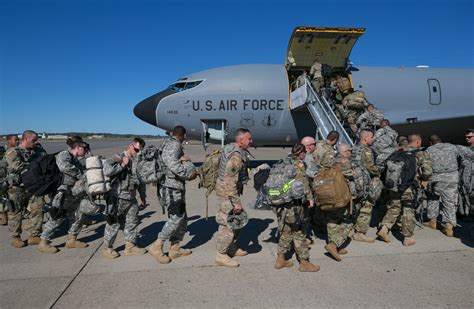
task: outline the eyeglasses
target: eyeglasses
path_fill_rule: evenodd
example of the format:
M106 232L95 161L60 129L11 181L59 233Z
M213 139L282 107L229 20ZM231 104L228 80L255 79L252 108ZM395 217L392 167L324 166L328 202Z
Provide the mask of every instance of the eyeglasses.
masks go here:
M133 146L133 148L136 153L140 152L141 149L139 148L137 148Z

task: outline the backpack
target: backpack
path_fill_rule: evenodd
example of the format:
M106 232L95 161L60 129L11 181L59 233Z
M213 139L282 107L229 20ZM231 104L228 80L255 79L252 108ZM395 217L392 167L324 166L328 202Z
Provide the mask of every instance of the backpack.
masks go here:
M414 183L417 168L416 161L416 156L415 152L411 151L397 151L390 155L387 159L385 166L384 174L382 178L384 185L388 190L401 193L403 192Z
M200 180L197 188L207 188L206 194L206 198L212 193L215 188L218 176L219 164L220 163L221 151L220 149L216 149L211 153L206 155L203 163L201 167L198 171L198 176L199 174Z
M49 194L54 193L59 186L61 185L63 176L56 163L56 154L46 154L36 158L29 163L21 175L21 182L26 190L36 196L43 196Z
M302 181L295 179L296 175L296 170L291 159L287 158L280 161L273 165L269 173L268 179L262 187L262 192L271 206L278 206L292 202L294 200L303 199L304 195L304 186Z
M353 197L357 199L366 199L369 194L371 182L371 178L369 173L364 166L358 162L352 163L353 177L353 181L351 181L350 186L351 192Z
M315 200L320 209L326 211L331 211L346 207L352 199L351 193L343 174L338 168L330 167L322 170L317 174L313 181L313 192L315 192Z
M164 142L158 149L156 146L152 145L149 146L141 152L137 165L137 173L139 178L141 182L147 184L155 183L160 183L163 181L166 174L166 168L162 160L162 153Z

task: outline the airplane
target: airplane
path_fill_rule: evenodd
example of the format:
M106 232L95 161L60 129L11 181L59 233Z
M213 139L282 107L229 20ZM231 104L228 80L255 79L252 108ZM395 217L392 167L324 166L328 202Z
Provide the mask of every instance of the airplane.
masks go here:
M308 71L315 59L331 66L334 73L347 73L353 89L363 91L368 102L373 103L391 121L391 126L401 134L421 133L425 140L435 132L445 141L464 144L464 130L474 127L474 71L470 69L437 69L421 66L414 68L398 67L355 67L348 61L353 46L366 30L361 28L296 27L290 37L285 64L252 64L221 67L198 72L179 79L167 88L143 100L134 107L134 114L141 120L170 132L176 125L183 125L187 130L187 138L202 141L205 146L210 143L224 144L232 141L233 132L240 127L249 129L252 133L255 146L291 146L305 136L318 136L318 127L309 108L293 108L298 98L292 86L296 78L303 70Z

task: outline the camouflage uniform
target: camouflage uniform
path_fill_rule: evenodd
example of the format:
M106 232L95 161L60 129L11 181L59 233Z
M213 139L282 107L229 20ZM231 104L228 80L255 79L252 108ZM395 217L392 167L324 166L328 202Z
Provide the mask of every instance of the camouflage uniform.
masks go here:
M428 181L432 174L432 163L429 154L423 151L414 148L410 148L407 150L411 152L415 151L417 168L417 172L415 178L415 187L411 186L401 193L399 192L387 191L389 198L387 205L387 211L381 222L380 226L385 225L390 231L397 220L402 212L401 221L401 232L406 237L411 237L413 236L416 223L415 212L416 208L415 201L416 187L420 188L419 181Z
M373 206L375 201L370 201L366 198L361 198L354 200L354 207L358 214L354 227L355 231L365 234L367 233L371 219L371 215ZM367 145L358 144L353 147L352 154L352 159L358 162L361 162L363 166L367 169L372 179L380 176L380 173L374 162L374 159L372 151Z
M383 112L375 108L371 111L367 111L362 114L357 120L356 123L359 128L359 130L365 129L370 130L374 130L378 127L379 127L380 122L384 117Z
M107 194L107 207L116 209L112 215L115 216L115 220L107 222L104 233L104 245L108 248L112 248L114 242L120 228L123 228L126 241L136 245L137 238L137 228L139 223L138 216L138 203L136 199L136 191L138 190L141 198L146 199L146 188L144 184L139 181L136 170L137 158L131 158L127 166L123 167L121 164L123 159L126 155L126 152L115 155L105 161L104 168L104 175L111 178L111 189Z
M349 216L349 210L347 207L331 211L325 212L325 216L327 221L327 227L328 241L329 243L333 242L336 246L336 247L340 247L346 240L352 227ZM349 181L353 178L353 172L351 163L349 159L338 156L335 160L334 165L338 167L341 171L346 179Z
M374 135L373 139L373 143L371 147L376 156L376 164L380 171L382 170L385 162L388 157L396 150L397 146L397 141L398 133L390 127L386 125L386 127L378 129Z
M464 195L460 199L460 210L462 215L474 215L474 146L467 147L467 146L456 145L457 148L462 158L461 164L462 168L460 172L460 192Z
M443 206L441 210L442 218L442 223L450 223L454 226L456 226L456 207L458 200L458 184L459 180L458 167L458 161L459 153L457 149L454 145L447 143L438 143L427 148L426 152L430 155L432 162L433 170L433 174L430 180L430 193L428 196L428 218L430 219L438 217L440 210L440 199Z
M278 221L279 240L278 247L278 253L286 254L291 248L291 243L294 242L294 248L299 258L305 260L309 259L309 244L305 241L306 235L306 214L305 205L304 207L302 201L295 201L284 205L276 209ZM292 163L296 170L296 175L295 179L303 181L306 201L313 200L313 197L307 176L306 175L303 161L293 158L292 159Z
M32 161L36 158L46 154L38 149L30 150L17 146L7 150L5 157L9 182L10 186L8 190L8 198L15 207L8 212L8 222L11 235L14 239L21 236L22 228L22 218L25 213L29 213L26 227L31 237L40 237L43 220L43 214L42 207L44 203L44 198L35 196L27 191L19 181L22 171L27 167L28 163Z
M356 124L357 120L363 111L365 102L364 95L362 91L355 91L355 92L347 94L342 101L342 105L344 109L344 113L348 124L349 124L351 129L354 133L357 132L357 126Z
M58 192L53 199L53 201L60 199L60 205L52 205L54 206L58 206L62 209L66 210L66 215L69 220L70 228L67 234L76 236L80 233L83 224L84 214L78 209L82 198L86 197L85 188L82 190L74 190L74 195L71 189L74 187L84 187L84 167L76 157L72 156L68 150L64 150L56 155L56 163L59 169L63 174L63 184L58 188ZM41 239L50 240L52 237L56 228L58 228L65 218L64 215L54 219L47 213L47 221L44 225Z
M321 88L324 84L324 79L322 75L322 64L318 62L314 62L310 70L310 76L312 77L312 81L311 81L315 91L319 94L321 90Z
M176 138L172 137L163 144L162 159L167 168L167 171L165 181L163 185L163 199L168 211L168 220L165 224L162 230L158 235L158 239L163 240L178 241L182 241L187 229L187 217L185 195L185 179L189 176L181 160L179 160L184 154L182 145Z
M240 230L234 230L227 227L227 218L228 214L233 208L236 203L241 205L240 196L243 192L243 186L248 180L247 170L248 160L245 152L233 144L228 144L223 149L219 165L219 175L216 184L216 191L219 207L216 217L216 221L219 225L217 236L216 250L221 254L226 254L233 243L239 236Z

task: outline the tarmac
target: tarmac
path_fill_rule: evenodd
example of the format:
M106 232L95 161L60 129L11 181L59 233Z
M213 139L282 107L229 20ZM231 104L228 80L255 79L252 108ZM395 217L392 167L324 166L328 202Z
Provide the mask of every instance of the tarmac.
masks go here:
M232 269L216 266L214 263L217 203L213 193L209 200L209 218L205 219L205 197L203 189L198 189L197 180L187 185L188 232L182 244L193 251L192 255L174 260L169 265L158 264L150 254L133 257L122 256L112 261L101 256L104 222L100 215L95 217L98 222L83 229L78 238L90 245L84 249L68 249L64 247L67 231L66 224L57 232L52 244L59 247L60 252L52 255L40 253L34 245L19 249L10 246L7 226L0 226L0 308L305 308L362 307L366 308L397 307L413 308L428 307L474 308L473 280L474 276L474 243L471 233L473 223L459 222L460 226L455 229L455 237L447 238L439 230L417 227L415 232L416 246L404 247L401 243L402 236L395 232L390 243L377 242L370 244L351 241L347 248L349 252L340 263L328 257L324 251L325 240L324 235L313 236L314 242L310 251L310 260L322 267L317 273L302 273L298 271L296 256L291 257L296 266L279 270L273 267L278 246L275 241L276 219L273 212L252 209L256 194L250 181L245 189L242 199L250 218L249 223L243 229L238 244L250 253L247 257L236 258L241 264L240 268ZM149 206L140 212L141 219L139 245L145 247L151 245L167 219L158 205L155 188L151 185L147 189ZM127 147L128 140L91 142L93 154L109 156ZM275 160L283 157L290 149L272 148L250 149L257 160ZM194 161L202 161L206 153L198 143L185 146L185 151ZM43 146L51 153L65 148L65 143L44 141ZM120 232L114 244L121 255L124 249L124 235ZM376 230L374 221L368 235L375 236ZM160 141L150 141L156 145ZM24 231L23 239L28 237Z

